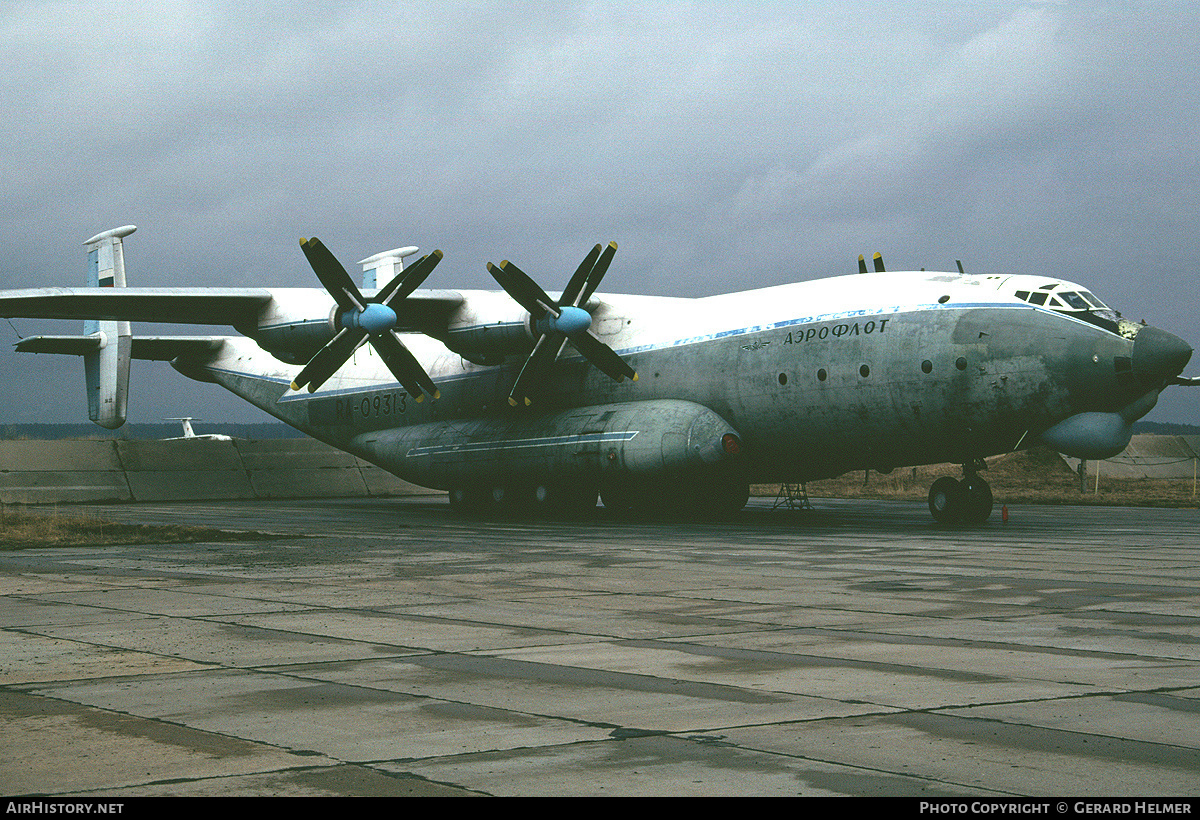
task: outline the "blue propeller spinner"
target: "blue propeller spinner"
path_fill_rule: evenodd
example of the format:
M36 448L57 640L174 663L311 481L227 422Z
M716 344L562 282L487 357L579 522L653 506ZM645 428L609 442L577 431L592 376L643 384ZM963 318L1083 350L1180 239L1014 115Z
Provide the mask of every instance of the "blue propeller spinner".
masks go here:
M294 391L306 387L313 393L340 368L364 341L370 343L399 383L420 403L426 394L437 398L441 395L431 379L408 349L399 340L394 330L400 325L396 307L426 279L444 255L439 249L423 257L401 273L369 299L365 299L344 268L319 239L300 239L301 248L317 276L338 305L338 333L308 363L297 376L291 386Z
M617 249L617 243L611 242L601 253L601 245L596 245L579 266L558 300L554 300L526 274L509 261L502 261L499 266L487 263L487 269L506 292L514 298L530 314L531 326L536 335L535 345L516 380L509 396L509 403L515 407L522 402L527 406L532 404L531 394L536 386L544 382L543 376L560 354L568 340L583 357L611 378L620 381L626 378L637 381L637 373L607 345L590 333L591 315L584 307L607 270Z

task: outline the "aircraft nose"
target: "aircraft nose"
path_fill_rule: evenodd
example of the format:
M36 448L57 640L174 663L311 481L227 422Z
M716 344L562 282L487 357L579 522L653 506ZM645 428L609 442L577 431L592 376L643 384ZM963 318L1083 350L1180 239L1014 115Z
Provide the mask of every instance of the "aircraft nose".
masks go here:
M1149 385L1173 378L1181 374L1191 357L1194 349L1183 340L1172 334L1154 327L1145 327L1140 330L1135 338L1132 356L1132 369L1134 374L1142 383Z

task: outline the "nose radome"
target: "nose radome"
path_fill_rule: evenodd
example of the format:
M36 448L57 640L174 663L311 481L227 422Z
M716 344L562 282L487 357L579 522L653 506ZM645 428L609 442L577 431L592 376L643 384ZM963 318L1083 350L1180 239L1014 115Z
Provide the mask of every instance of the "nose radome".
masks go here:
M1190 360L1193 350L1184 340L1172 334L1154 327L1145 327L1140 330L1135 338L1132 356L1132 369L1135 376L1142 382L1148 385L1178 376Z

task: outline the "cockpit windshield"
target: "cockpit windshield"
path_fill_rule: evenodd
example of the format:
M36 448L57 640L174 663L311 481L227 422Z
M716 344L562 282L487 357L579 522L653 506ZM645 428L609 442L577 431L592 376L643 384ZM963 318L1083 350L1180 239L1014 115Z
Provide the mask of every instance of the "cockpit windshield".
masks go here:
M1088 310L1095 307L1083 294L1071 292L1058 293L1058 297L1070 307L1076 310Z
M1120 314L1110 308L1090 292L1068 282L1050 282L1046 283L1042 280L1034 280L1030 277L1020 277L1028 281L1029 289L1018 289L1013 292L1016 298L1036 306L1043 307L1083 320L1115 333L1126 334L1122 324L1131 324L1120 318Z

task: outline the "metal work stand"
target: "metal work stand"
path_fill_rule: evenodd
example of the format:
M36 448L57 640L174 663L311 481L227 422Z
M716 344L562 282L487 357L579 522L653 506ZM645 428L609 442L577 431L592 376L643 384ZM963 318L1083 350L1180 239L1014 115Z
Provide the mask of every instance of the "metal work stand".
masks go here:
M777 509L781 507L793 510L809 510L814 509L807 495L805 483L795 484L785 483L781 486L772 509Z

